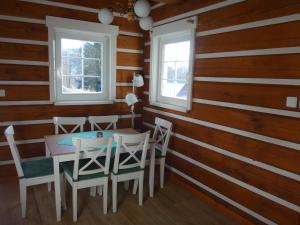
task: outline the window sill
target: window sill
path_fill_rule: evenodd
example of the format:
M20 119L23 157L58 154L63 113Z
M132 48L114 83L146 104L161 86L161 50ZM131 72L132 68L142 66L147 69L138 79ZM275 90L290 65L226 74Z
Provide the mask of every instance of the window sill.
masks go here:
M114 104L114 101L112 100L104 100L102 101L60 101L54 102L54 105L60 106L69 105L93 105L110 104Z
M169 109L182 112L186 112L184 113L188 112L188 109L185 107L174 105L164 103L158 102L150 102L150 105L156 106Z

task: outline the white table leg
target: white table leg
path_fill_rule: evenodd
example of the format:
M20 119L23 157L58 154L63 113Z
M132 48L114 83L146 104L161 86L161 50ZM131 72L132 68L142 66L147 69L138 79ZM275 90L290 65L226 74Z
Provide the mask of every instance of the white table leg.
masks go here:
M154 181L155 165L155 144L152 144L150 149L151 153L150 163L149 180L149 191L150 197L153 197L154 195Z
M54 177L55 195L56 209L56 213L57 221L61 221L61 194L60 177L59 165L59 161L58 157L53 157L54 167Z

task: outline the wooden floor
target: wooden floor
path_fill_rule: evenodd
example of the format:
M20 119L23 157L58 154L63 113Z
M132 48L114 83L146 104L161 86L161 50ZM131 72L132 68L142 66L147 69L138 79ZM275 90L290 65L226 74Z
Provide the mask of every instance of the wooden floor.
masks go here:
M169 181L164 189L156 188L155 197L151 199L146 194L149 190L145 190L144 206L138 206L138 200L137 196L125 191L121 183L118 187L118 212L114 214L111 211L110 197L109 200L109 211L107 215L103 215L102 210L102 199L99 197L90 197L87 189L79 191L78 204L78 220L77 225L92 225L96 224L103 225L196 225L207 225L211 224L216 225L234 225L238 223L226 217L217 210L203 203L190 193L173 182ZM72 219L72 206L70 189L67 193L67 201L68 209L62 213L62 220L59 224L56 221L55 211L54 192L48 193L46 185L40 185L29 188L27 206L27 219L21 219L17 178L0 178L0 225L11 225L28 224L32 225L73 224Z

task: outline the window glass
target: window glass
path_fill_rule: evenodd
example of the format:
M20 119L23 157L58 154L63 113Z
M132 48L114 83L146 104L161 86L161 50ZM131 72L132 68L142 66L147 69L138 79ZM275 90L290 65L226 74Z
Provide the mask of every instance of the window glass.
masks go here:
M187 84L188 86L188 81L190 54L190 41L182 41L180 42L168 43L163 45L162 65L161 76L160 83L161 81L161 95L164 97L168 97L181 99L186 100L187 98L188 92Z
M62 38L61 41L62 63L62 93L65 94L83 93L81 94L90 93L98 93L102 92L103 75L103 67L102 63L103 57L103 47L102 43Z

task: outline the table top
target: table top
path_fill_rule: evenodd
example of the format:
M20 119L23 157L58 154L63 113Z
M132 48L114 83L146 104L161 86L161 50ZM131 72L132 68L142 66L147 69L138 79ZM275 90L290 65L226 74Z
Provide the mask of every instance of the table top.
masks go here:
M72 134L62 134L45 136L45 143L51 156L56 156L60 155L71 154L75 153L75 146L59 144L57 143L61 140L71 136L75 134L74 133ZM139 132L131 128L126 128L124 129L108 130L106 131L117 133L131 134L135 134L139 133ZM150 137L149 143L152 144L156 142L151 138Z

